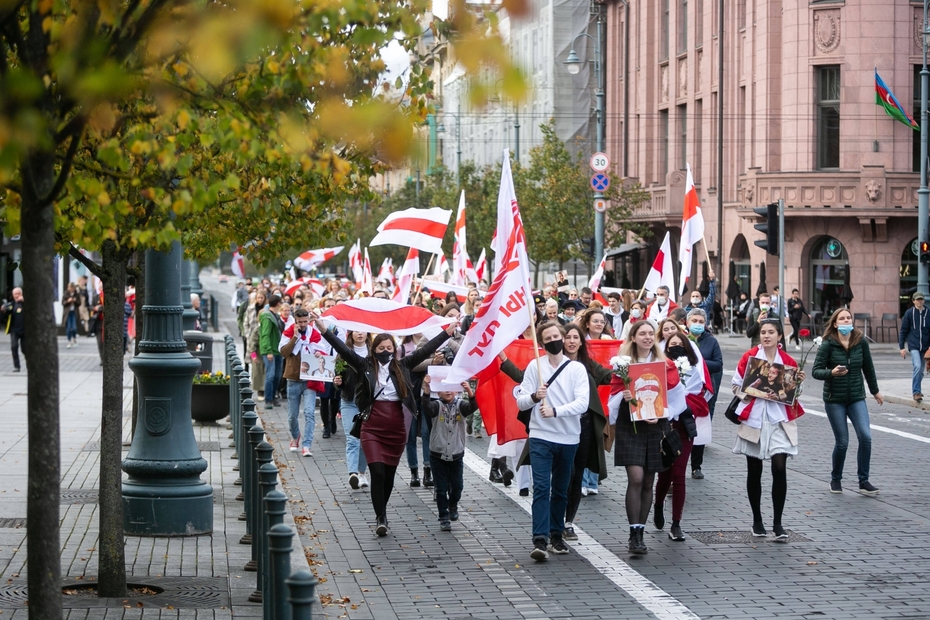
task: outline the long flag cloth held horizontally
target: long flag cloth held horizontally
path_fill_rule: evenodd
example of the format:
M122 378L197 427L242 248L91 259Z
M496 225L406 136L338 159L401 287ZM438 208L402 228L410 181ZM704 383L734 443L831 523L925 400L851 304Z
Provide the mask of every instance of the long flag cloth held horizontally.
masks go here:
M454 321L451 319L437 316L425 308L405 305L391 300L370 297L343 302L326 311L321 317L324 322L331 322L347 330L368 332L373 334L384 333L400 336L418 334L432 328L444 328Z
M918 130L920 125L910 116L891 91L882 80L876 70L875 75L876 104L882 106L888 115L913 129Z
M494 363L477 374L476 400L489 435L496 434L498 443L502 444L527 437L524 425L517 420L518 409L515 398L515 389L519 385L500 370L500 363L496 358ZM533 363L536 357L531 340L516 340L504 349L505 354L519 369L523 370ZM587 341L588 353L592 360L608 367L610 358L618 354L619 341ZM610 393L610 385L598 387L599 399L606 415L608 408L607 403ZM540 356L545 356L545 352L540 352Z
M435 208L421 209L412 208L390 214L378 227L378 234L370 241L369 246L392 244L416 248L421 251L436 254L442 254L442 240L452 214L450 210Z

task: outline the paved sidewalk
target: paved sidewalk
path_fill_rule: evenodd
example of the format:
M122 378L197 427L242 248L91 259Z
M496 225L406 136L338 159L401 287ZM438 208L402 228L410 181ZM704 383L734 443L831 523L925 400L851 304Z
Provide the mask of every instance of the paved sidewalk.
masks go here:
M246 601L255 588L255 573L241 570L250 557L250 547L238 543L245 531L245 522L237 520L244 504L234 499L241 489L233 484L237 477L225 420L218 424L194 424L194 433L209 466L202 476L214 489L214 532L210 535L182 538L158 538L126 537L126 568L130 583L151 583L168 589L163 595L119 600L95 600L72 596L64 596L65 617L86 619L111 618L188 618L221 620L236 617L261 617L261 605ZM102 376L94 340L82 338L76 348L66 349L64 338L59 338L62 454L61 519L62 573L65 581L78 583L96 579L97 570L100 407ZM5 432L0 435L0 618L26 618L26 496L28 442L25 373L13 374L7 337L0 337L0 408ZM126 366L125 382L124 441L129 441L133 375ZM309 567L295 539L295 551L292 555L293 569ZM222 341L214 349L216 356L222 355ZM218 358L213 367L222 368L224 363ZM289 514L285 523L295 526Z

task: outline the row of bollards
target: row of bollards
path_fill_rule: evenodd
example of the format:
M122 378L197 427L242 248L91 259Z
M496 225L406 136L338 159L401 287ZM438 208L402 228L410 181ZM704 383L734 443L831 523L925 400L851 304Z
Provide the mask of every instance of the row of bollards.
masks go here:
M235 342L228 334L225 339L227 373L230 377L230 419L232 432L230 436L240 478L235 482L243 488L236 499L244 502L244 509L238 519L246 522L246 531L239 543L250 545L251 555L243 570L256 572L256 590L247 598L251 602L262 603L262 617L266 620L307 620L311 619L317 581L309 570L290 572L294 530L283 523L286 512L287 496L277 488L278 469L273 460L273 447L265 439L265 434L258 417L248 374L237 354Z

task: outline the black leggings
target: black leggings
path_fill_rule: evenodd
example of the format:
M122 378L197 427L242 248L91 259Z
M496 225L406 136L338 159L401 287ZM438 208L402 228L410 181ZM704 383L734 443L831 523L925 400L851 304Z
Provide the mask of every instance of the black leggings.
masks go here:
M786 499L787 487L786 468L787 454L776 454L771 457L772 478L772 496L774 511L773 526L781 526L783 512ZM753 515L753 521L757 524L763 523L761 508L763 460L747 456L747 492Z
M394 479L397 467L388 465L382 462L368 463L370 482L370 492L373 507L377 518L386 518L386 509L394 484Z
M792 328L793 332L790 338L789 337L789 342L794 341L798 345L802 344L801 343L799 335L800 327L800 319L789 318L789 321Z
M590 412L583 414L581 421L581 430L578 447L575 454L570 481L568 489L566 515L564 519L568 522L574 522L581 499L581 490L584 471L587 464L593 441L593 425Z

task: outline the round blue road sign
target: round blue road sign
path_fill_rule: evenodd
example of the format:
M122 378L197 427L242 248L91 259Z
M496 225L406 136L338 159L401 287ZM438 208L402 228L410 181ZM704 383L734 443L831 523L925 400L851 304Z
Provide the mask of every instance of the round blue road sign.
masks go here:
M605 192L610 186L610 181L609 176L603 173L598 173L591 176L590 184L593 190L599 192Z

